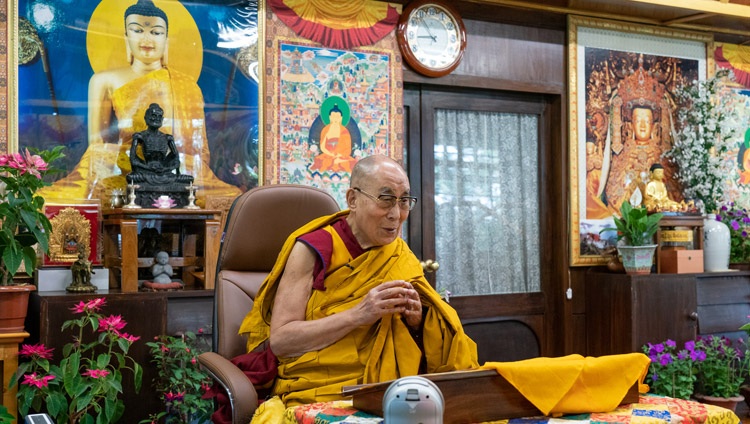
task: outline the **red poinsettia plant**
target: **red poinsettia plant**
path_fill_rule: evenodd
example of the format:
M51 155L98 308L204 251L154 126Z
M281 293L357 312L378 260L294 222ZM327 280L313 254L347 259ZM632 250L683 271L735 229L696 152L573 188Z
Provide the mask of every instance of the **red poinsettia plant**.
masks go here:
M42 344L22 345L19 356L28 360L20 364L10 383L12 387L20 383L17 396L20 414L24 416L31 412L46 412L59 424L117 422L124 412L124 403L120 397L123 391L122 384L124 371L132 375L136 392L140 390L142 378L142 367L128 353L130 346L140 338L123 331L127 324L120 315L105 316L100 312L107 302L103 297L81 302L70 309L79 317L64 322L62 330L72 330L74 334L73 341L63 346L63 359L57 364L52 364L53 350Z

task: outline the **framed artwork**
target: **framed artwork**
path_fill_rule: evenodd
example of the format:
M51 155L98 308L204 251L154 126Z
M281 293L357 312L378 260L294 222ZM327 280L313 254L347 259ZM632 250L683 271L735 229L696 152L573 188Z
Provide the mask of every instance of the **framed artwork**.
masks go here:
M713 55L717 71L721 69L730 70L730 80L727 85L738 95L738 101L734 106L739 109L741 120L738 124L739 128L747 129L744 133L740 132L737 136L739 141L736 146L728 151L723 160L731 164L731 169L726 182L730 199L738 209L750 210L750 128L750 88L750 73L746 71L750 68L750 46L715 42Z
M575 266L604 264L616 241L615 232L600 233L603 228L614 227L613 214L618 214L624 200L640 205L644 186L649 177L649 169L653 163L663 164L669 197L678 201L682 200L681 190L673 177L675 168L661 155L671 149L677 110L682 107L674 95L676 89L697 79L705 79L709 69L714 70L711 55L713 41L710 35L646 26L571 16L568 25L569 47L569 145L571 265Z
M39 194L49 200L62 199L66 202L95 199L107 200L112 189L124 187L124 176L130 172L129 149L133 133L147 129L144 114L150 103L158 103L164 110L164 120L160 130L173 135L180 155L181 171L194 176L200 199L209 196L236 195L257 185L259 177L260 115L258 66L262 59L256 43L263 38L258 16L263 14L264 2L245 0L237 2L157 0L82 0L77 2L44 0L2 0L9 20L4 23L10 36L3 39L10 41L3 71L7 71L7 108L0 145L3 151L64 145L66 156L58 165L64 172Z
M275 41L266 45L267 66L264 109L270 111L265 118L264 183L303 184L325 189L334 196L342 207L346 207L345 196L352 167L359 158L375 154L385 154L397 160L403 160L403 116L401 95L402 87L401 62L395 37L392 33L373 45L349 50L341 50L323 47L315 42L299 38L274 15L269 13L265 27Z

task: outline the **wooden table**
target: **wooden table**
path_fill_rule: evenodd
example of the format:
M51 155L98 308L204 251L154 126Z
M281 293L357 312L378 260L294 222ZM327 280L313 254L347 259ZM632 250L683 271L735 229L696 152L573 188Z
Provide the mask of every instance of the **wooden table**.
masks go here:
M0 362L2 362L2 368L0 368L0 376L2 376L2 403L12 415L17 416L17 401L16 397L17 389L9 387L11 378L18 366L18 346L25 338L29 337L29 333L25 332L17 333L0 333Z
M151 267L155 259L151 257L139 257L138 251L139 243L139 231L146 227L155 225L164 227L168 226L178 228L174 233L178 244L179 256L170 251L170 265L183 269L182 278L186 285L192 285L194 269L202 266L204 271L203 289L213 289L220 234L221 211L200 209L117 209L102 211L104 236L104 266L110 269L110 288L120 287L123 292L138 292L138 269ZM202 238L202 256L198 256L197 240Z

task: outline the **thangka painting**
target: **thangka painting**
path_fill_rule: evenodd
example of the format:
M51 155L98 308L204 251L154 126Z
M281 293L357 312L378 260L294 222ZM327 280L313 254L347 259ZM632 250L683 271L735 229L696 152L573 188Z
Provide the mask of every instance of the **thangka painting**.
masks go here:
M674 178L675 166L662 156L673 144L677 110L682 107L675 95L676 89L697 79L705 79L707 45L710 41L705 35L670 31L630 24L623 24L591 19L571 18L569 28L570 40L570 94L571 258L571 265L592 265L605 263L607 252L614 248L616 235L614 231L600 232L606 228L614 227L613 214L618 214L623 201L640 204L651 165L658 163L664 167L665 180L671 200L682 201L681 189Z
M725 160L731 163L733 172L729 173L726 182L730 200L739 208L750 209L750 47L741 45L716 42L714 48L714 59L717 70L726 69L731 71L728 86L732 88L734 92L740 95L741 101L734 105L740 109L738 115L742 121L738 123L736 136L739 142L725 155Z
M342 207L346 207L345 193L348 188L352 168L359 158L383 153L401 161L403 155L402 128L403 124L399 98L393 93L401 90L401 64L397 59L395 42L391 35L372 46L359 47L354 50L342 50L322 47L318 44L295 37L285 25L275 18L267 26L271 32L276 32L275 43L267 52L268 62L267 100L272 104L266 104L268 126L265 138L265 183L301 184L321 188L331 193Z
M147 129L144 113L151 103L158 103L164 111L163 124L158 130L172 135L179 153L182 173L194 176L199 204L208 196L235 196L259 184L259 136L258 65L259 13L257 0L233 2L154 0L17 0L17 14L19 29L18 68L12 70L18 80L18 144L8 146L11 150L29 147L42 148L64 145L66 157L57 164L64 172L39 194L49 200L108 199L113 189L125 189L125 177L130 171L129 153L133 134Z

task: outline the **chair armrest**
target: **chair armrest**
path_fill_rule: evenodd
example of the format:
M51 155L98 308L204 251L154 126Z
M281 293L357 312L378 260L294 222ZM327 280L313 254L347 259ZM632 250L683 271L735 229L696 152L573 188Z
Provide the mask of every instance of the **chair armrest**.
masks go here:
M229 399L232 412L232 420L233 424L246 424L250 422L258 405L258 396L254 386L246 375L230 361L215 352L206 352L199 355L198 359L200 363L211 376L216 381L226 390Z

